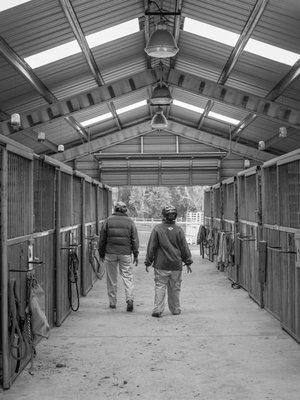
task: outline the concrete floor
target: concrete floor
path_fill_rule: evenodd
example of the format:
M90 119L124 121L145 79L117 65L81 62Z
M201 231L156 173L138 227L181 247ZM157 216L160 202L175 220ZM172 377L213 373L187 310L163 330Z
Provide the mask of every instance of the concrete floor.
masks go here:
M300 400L300 346L280 328L279 322L249 299L248 294L242 290L233 290L224 273L220 272L207 260L202 261L198 255L198 248L191 246L194 260L192 275L184 273L181 299L183 313L179 316L171 316L167 309L162 319L151 318L153 298L153 272L146 274L143 263L145 255L141 254L139 267L135 268L136 275L135 310L132 314L125 311L123 287L119 281L119 302L116 311L108 308L104 281L98 281L87 297L82 298L79 311L71 315L60 328L52 328L50 339L39 344L32 377L25 369L8 391L0 392L0 398L7 400L54 400L58 399L95 400L117 399L186 400L196 399L211 400Z

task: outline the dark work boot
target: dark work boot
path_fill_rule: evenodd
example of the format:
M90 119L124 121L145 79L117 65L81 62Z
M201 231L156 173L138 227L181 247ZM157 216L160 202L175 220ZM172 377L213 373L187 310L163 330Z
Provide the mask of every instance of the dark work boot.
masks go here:
M127 312L132 312L134 307L133 306L133 300L128 300L127 303Z

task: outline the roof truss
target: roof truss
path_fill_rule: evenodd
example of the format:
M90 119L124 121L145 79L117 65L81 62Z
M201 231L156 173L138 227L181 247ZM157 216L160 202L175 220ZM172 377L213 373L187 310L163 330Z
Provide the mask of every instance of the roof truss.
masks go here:
M274 157L274 156L268 153L260 151L246 145L230 141L222 137L198 130L173 121L169 121L167 132L211 146L237 155L245 158L249 158L260 162L264 162ZM68 162L77 159L86 155L98 152L123 142L146 134L153 131L150 127L149 122L144 122L133 126L98 138L90 142L79 145L67 150L63 153L54 155L53 157L62 162Z

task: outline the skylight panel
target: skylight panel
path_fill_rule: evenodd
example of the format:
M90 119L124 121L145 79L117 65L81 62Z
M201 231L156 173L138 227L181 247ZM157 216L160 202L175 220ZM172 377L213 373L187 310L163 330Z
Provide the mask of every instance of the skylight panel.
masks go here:
M81 122L81 124L83 127L90 126L102 121L113 117L114 116L110 113L107 113L90 119L85 121Z
M174 99L173 101L173 105L174 105L190 110L198 113L201 114L203 113L204 109L181 101Z
M226 122L233 125L237 125L240 121L233 118L228 117L221 114L220 114L210 111L208 114L208 116L221 121ZM177 105L178 106L189 110L194 111L200 114L202 114L204 110L204 109L178 100L174 99L173 101L173 105Z
M234 47L240 35L224 29L220 28L186 17L184 25L184 31L185 31L225 44ZM291 66L300 58L300 54L295 53L254 39L249 39L244 49L244 51L278 62L286 64Z
M239 120L222 115L211 111L211 112L208 113L208 116L224 122L226 122L230 124L235 125L239 124L240 122Z
M234 47L236 43L239 38L239 35L224 29L213 26L187 17L186 16L184 24L184 31L186 31L212 40L217 41L230 46Z
M137 17L134 19L130 20L112 27L106 29L86 36L86 39L91 49L92 48L104 44L131 34L135 33L139 31L139 26Z
M61 59L81 52L80 46L76 40L69 42L51 49L46 50L36 54L28 57L24 59L32 68L36 68L50 63Z
M5 10L19 5L31 1L29 0L2 0L0 3L0 12Z
M147 105L147 101L145 100L141 100L143 101L138 102L122 108L116 110L117 114L119 115L126 112L130 111L143 106Z
M92 34L86 36L86 39L90 48L95 47L137 32L139 31L139 26L137 17L134 19L117 25ZM47 50L41 52L30 56L25 58L25 60L32 68L36 68L47 64L81 52L81 49L76 39L73 41L69 42Z
M295 53L275 46L258 41L254 39L250 39L243 50L272 60L286 64L291 66L300 58L300 54Z

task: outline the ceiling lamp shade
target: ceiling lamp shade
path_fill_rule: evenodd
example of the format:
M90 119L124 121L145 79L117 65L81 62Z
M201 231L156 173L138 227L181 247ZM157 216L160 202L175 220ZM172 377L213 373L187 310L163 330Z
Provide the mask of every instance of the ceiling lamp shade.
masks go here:
M168 126L168 122L166 117L164 115L162 110L161 110L157 112L156 113L153 117L151 121L151 127L154 129L163 129L167 127Z
M152 95L150 99L150 104L153 105L161 105L168 106L172 103L173 99L170 93L169 88L163 83L159 83L154 89L152 93Z
M165 24L161 23L157 25L156 30L152 33L146 46L145 51L150 57L162 58L166 58L175 56L179 50L171 33L167 29Z

